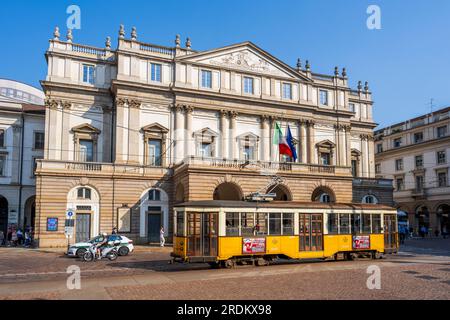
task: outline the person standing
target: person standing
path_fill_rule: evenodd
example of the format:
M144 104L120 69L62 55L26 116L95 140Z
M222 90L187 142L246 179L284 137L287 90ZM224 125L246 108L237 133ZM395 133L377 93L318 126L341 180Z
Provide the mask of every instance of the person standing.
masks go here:
M164 247L165 243L164 233L164 229L161 225L160 234L160 246L163 247Z
M114 227L112 230L112 234L117 234L117 227Z
M0 231L0 246L4 245L5 236L3 231L1 229Z

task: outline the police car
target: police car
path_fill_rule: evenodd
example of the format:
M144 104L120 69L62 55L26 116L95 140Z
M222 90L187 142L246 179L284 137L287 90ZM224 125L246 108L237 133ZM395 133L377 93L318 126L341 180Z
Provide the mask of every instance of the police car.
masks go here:
M104 236L100 235L86 242L81 242L73 244L70 246L66 254L70 257L82 257L88 248L94 243L98 243L104 241ZM112 243L116 241L121 241L119 246L118 251L119 256L125 256L134 251L133 241L126 237L121 235L114 234L106 236L109 243Z

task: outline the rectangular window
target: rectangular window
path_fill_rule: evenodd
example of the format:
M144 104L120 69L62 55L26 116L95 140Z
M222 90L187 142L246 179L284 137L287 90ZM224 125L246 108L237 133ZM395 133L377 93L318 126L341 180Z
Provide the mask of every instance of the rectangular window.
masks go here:
M256 235L267 235L267 213L257 213L256 215L255 234Z
M423 156L421 155L417 156L415 156L415 164L416 168L420 168L419 169L423 167Z
M361 214L351 214L351 230L352 234L354 234L361 233Z
M162 67L161 64L159 64L151 63L151 81L160 82L161 82L161 71Z
M255 235L254 213L241 213L241 235L244 236L251 236Z
M417 192L421 192L423 189L423 176L416 176L416 190Z
M370 214L363 214L362 217L362 233L366 233L367 234L371 233L371 218Z
M147 163L151 166L161 166L161 158L162 154L161 145L161 140L153 139L149 139L148 145L149 151L149 160L148 158L149 163Z
M373 214L372 217L372 233L376 233L378 234L382 232L381 227L381 215L379 214Z
M227 213L226 214L226 236L239 236L239 213L235 212L229 213L231 212Z
M281 235L281 213L269 213L269 235Z
M378 143L380 144L377 144L377 153L379 153L383 152L383 147L382 143Z
M94 78L95 74L94 73L95 67L92 65L83 64L83 82L86 83L90 84L94 84Z
M437 128L437 137L440 138L445 137L447 134L447 126L442 126Z
M283 230L282 234L285 235L294 235L294 217L293 213L283 213L283 221L282 226Z
M283 83L282 86L282 97L285 99L292 99L292 85L288 83Z
M399 191L400 191L404 190L404 182L403 178L397 178L396 181L396 190Z
M447 185L447 173L445 172L439 172L438 175L438 186L441 187L446 187Z
M323 105L328 105L328 91L324 90L319 90L320 98L320 104Z
M244 160L255 160L255 156L254 147L252 146L244 146L243 151L243 156Z
M401 147L402 143L402 138L398 138L394 139L393 144L395 149L396 148Z
M0 176L5 176L6 172L6 155L0 155Z
M177 225L176 234L178 236L185 236L185 231L184 233L185 225L184 216L184 212L177 212L176 221Z
M323 152L321 153L320 154L321 165L330 165L330 154L328 153Z
M37 150L43 150L44 148L44 132L34 132L34 149Z
M351 160L351 168L353 177L357 177L358 174L357 169L357 160L353 160L355 159Z
M329 214L328 215L328 233L331 234L338 234L338 215L333 213Z
M6 147L5 146L5 131L4 129L0 129L0 148Z
M355 111L355 104L353 103L349 103L349 111L354 113Z
M349 234L350 232L350 223L349 214L339 214L339 233L342 234Z
M437 163L440 164L445 164L446 162L446 151L438 151L437 154Z
M202 142L200 145L200 152L199 156L204 157L212 157L212 144L208 142Z
M251 94L255 93L254 92L254 85L253 78L249 77L244 77L244 93Z
M423 132L416 132L418 133L414 133L414 143L419 143L423 141Z
M381 172L381 165L379 164L375 164L375 172L376 174L380 174Z
M201 86L204 88L212 88L212 72L207 70L202 70L201 73Z
M395 161L395 165L396 171L399 171L403 170L403 159L398 159L396 160Z
M93 141L91 140L79 140L80 156L79 161L82 162L93 162L94 160L93 145Z

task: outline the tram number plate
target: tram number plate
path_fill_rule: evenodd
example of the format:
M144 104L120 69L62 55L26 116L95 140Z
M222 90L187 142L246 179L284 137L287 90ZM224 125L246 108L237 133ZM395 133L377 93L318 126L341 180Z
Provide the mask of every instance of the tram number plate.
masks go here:
M266 242L266 238L244 238L243 241L243 254L261 253L265 253Z
M369 249L370 247L370 236L366 235L368 236L353 236L353 249Z

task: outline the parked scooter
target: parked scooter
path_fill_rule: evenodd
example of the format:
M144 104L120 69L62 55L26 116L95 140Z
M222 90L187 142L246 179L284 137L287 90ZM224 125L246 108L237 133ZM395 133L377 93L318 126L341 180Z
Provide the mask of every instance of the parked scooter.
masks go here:
M104 258L108 258L111 261L115 261L118 257L118 249L117 249L120 244L120 241L115 241L112 246L110 246L106 247L101 250L101 255L100 259ZM91 261L95 261L98 257L96 244L92 244L84 254L82 257L83 261L89 262Z

